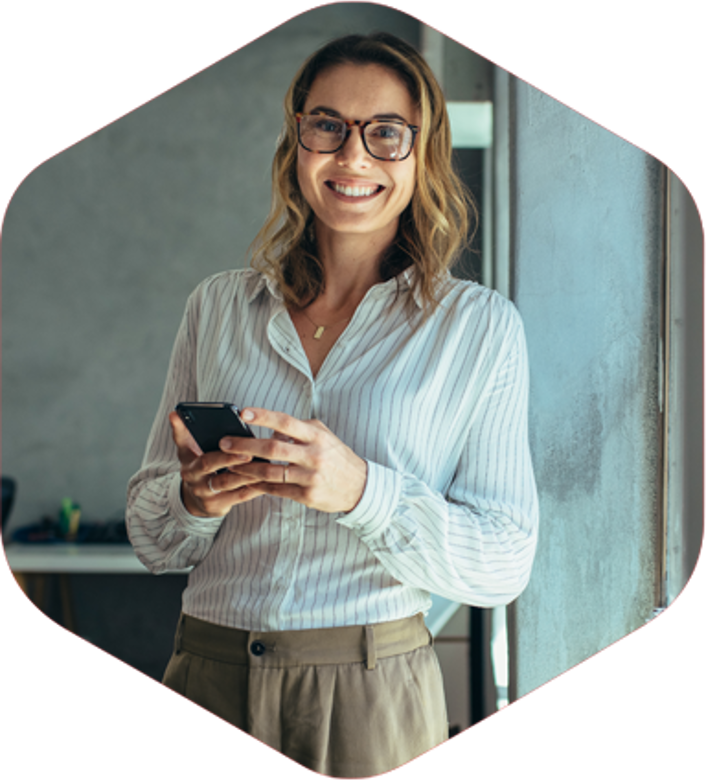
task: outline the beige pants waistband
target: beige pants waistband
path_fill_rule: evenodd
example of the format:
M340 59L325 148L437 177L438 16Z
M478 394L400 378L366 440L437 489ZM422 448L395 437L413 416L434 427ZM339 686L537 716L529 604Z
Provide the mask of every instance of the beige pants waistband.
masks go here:
M184 651L221 662L268 668L292 666L352 663L365 663L368 669L375 668L376 659L404 654L431 643L431 637L421 614L405 619L364 626L349 626L337 628L269 632L247 631L218 625L183 614L180 618L174 652Z

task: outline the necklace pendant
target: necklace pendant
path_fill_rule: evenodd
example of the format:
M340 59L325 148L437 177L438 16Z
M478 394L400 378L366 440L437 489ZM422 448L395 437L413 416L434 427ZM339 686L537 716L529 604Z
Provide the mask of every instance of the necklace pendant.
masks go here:
M325 330L325 326L318 326L313 336L315 340L319 340L322 336Z

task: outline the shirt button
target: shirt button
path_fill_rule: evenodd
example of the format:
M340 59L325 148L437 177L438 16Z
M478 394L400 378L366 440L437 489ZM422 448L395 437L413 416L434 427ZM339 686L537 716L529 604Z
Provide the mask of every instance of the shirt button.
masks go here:
M250 649L251 653L256 656L261 656L265 653L266 649L264 644L260 641L255 641L251 644Z

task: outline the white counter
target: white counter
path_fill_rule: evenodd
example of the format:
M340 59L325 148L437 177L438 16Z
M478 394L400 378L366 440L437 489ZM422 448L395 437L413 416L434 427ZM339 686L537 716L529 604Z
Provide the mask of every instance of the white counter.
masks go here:
M73 574L85 573L102 574L137 574L150 575L149 570L137 559L131 544L72 544L68 543L48 544L24 544L12 542L5 545L5 552L11 571L22 574L46 574L50 573ZM432 594L432 606L426 619L426 623L433 636L437 636L461 605ZM171 572L172 573L188 573L188 570Z

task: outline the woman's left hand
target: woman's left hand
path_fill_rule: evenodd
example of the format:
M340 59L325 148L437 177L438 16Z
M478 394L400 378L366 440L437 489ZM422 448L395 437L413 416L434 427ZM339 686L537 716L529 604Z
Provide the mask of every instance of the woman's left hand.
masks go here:
M363 493L367 478L367 462L358 456L318 420L303 421L289 415L257 408L246 408L241 413L243 421L274 430L275 436L271 439L226 437L220 440L219 448L226 453L244 455L287 463L286 465L253 462L231 467L231 472L258 479L260 483L251 486L272 495L290 498L311 508L326 512L348 513L357 505Z

